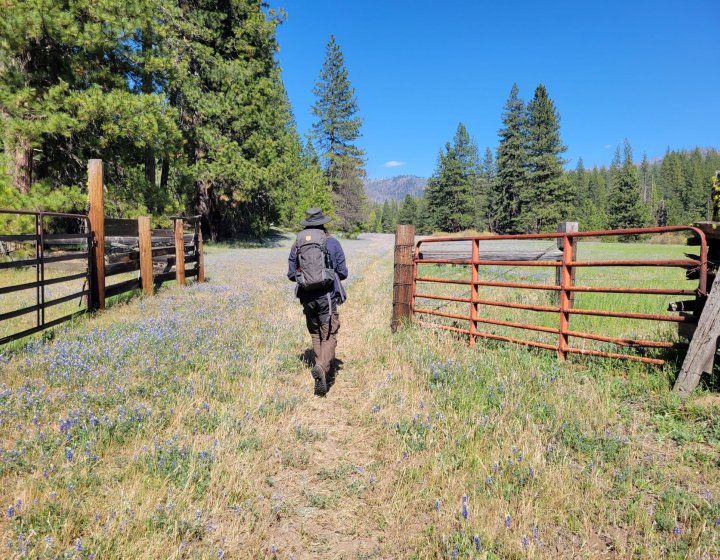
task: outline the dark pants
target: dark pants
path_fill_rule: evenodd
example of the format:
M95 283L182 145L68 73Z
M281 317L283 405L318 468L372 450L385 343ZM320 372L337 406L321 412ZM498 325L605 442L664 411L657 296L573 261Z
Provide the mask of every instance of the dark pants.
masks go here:
M326 374L330 372L331 365L335 357L335 352L337 344L337 333L340 327L339 316L337 310L337 305L332 301L332 309L326 297L303 304L307 327L312 339L313 349L316 357L315 364L320 366Z

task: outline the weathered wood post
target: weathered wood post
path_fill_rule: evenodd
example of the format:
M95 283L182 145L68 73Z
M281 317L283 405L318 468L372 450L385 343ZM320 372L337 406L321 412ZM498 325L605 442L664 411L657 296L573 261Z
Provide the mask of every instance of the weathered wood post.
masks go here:
M143 290L146 295L151 295L154 293L153 278L152 240L151 235L150 218L145 216L138 217L138 232L140 260L140 268L141 282Z
M99 159L90 159L88 165L89 219L91 232L94 236L95 242L93 264L91 275L91 309L100 310L105 309L105 264L104 260L105 248L105 228L104 195L103 162Z
M205 271L203 249L202 229L199 224L196 227L198 228L197 241L196 252L197 250L197 271L198 269L197 280L199 282L205 282Z
M184 231L184 222L182 218L176 218L174 227L175 241L175 252L176 280L178 285L185 286L186 284L185 267L185 254Z
M397 225L395 238L394 261L393 302L391 330L395 332L402 322L411 318L412 314L412 306L414 263L415 231L415 225Z
M574 232L579 232L579 222L560 222L557 227L557 233ZM561 273L561 267L556 267L556 278L555 284L560 287L562 282ZM559 237L557 240L557 248L560 250L564 250L563 237ZM575 260L577 248L576 247L575 238L572 239L573 246L572 259ZM574 283L575 279L575 272L574 268L571 272L572 283ZM571 293L571 305L574 300L574 293Z
M718 348L718 341L720 337L720 282L715 281L713 285L693 336L679 375L673 389L683 397L687 397L698 385L703 372L711 373L713 368L715 354Z

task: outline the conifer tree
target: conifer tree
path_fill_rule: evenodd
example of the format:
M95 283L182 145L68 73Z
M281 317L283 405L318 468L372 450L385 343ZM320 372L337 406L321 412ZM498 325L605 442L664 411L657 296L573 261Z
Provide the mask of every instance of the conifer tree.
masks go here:
M623 150L623 158L621 163L620 156L620 149L618 145L611 170L612 181L608 212L611 229L622 229L643 227L646 221L640 197L640 188L638 171L633 161L630 143L625 139ZM621 240L631 240L637 236L626 236Z
M490 226L493 231L500 233L514 233L520 230L519 218L521 210L521 194L527 183L527 154L525 149L526 143L526 119L524 107L524 102L520 99L517 84L513 84L509 97L506 103L502 117L503 127L499 132L500 140L497 151L496 164L497 176L490 205Z
M294 229L300 228L300 222L305 216L305 212L308 208L317 207L322 208L325 214L333 216L332 197L321 169L317 155L311 142L308 140L304 146L299 150L298 164L292 173L293 181L288 195L285 200L285 224Z
M639 170L639 176L641 197L642 203L649 205L650 203L651 177L650 165L648 160L647 153L643 152L643 158L642 158Z
M407 193L400 208L397 223L400 224L413 224L417 225L417 203L415 198Z
M478 191L474 202L475 214L474 227L479 230L484 230L490 227L490 203L493 195L496 178L496 173L495 164L492 152L488 146L485 151L483 159L480 166L478 185Z
M554 231L558 222L567 215L572 199L571 186L563 170L564 161L560 156L567 148L561 143L559 117L553 101L549 98L544 84L539 84L536 89L534 96L527 106L527 140L526 147L528 159L528 184L520 190L520 213L518 221L525 232L538 233L544 231Z
M277 49L275 30L280 21L277 17L267 18L260 0L232 0L228 2L180 3L172 23L173 33L168 36L167 48L175 58L175 71L170 80L170 100L178 109L184 139L186 166L176 170L189 184L190 194L211 238L249 231L261 234L280 216L282 200L289 188L289 170L298 164L288 154L297 152L297 134L275 56Z
M363 151L358 148L355 143L360 136L361 119L358 114L358 106L355 91L349 80L343 54L332 34L327 45L324 63L318 80L313 91L317 98L312 112L318 120L313 124L314 138L320 149L320 155L328 183L335 198L336 211L340 219L340 228L351 231L358 230L365 219L366 198L363 181L365 177L363 157Z
M438 165L426 188L427 211L429 218L429 226L437 230L449 232L458 232L472 227L476 213L474 205L479 188L479 166L477 150L464 125L460 122L453 140L453 144L447 143L444 151L439 154Z

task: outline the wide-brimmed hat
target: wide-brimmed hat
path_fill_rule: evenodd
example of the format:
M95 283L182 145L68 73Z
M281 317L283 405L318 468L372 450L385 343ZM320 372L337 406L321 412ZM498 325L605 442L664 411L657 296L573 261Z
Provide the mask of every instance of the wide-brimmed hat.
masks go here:
M323 225L331 221L332 218L324 215L321 208L311 208L306 211L306 218L299 223L304 226L318 226Z

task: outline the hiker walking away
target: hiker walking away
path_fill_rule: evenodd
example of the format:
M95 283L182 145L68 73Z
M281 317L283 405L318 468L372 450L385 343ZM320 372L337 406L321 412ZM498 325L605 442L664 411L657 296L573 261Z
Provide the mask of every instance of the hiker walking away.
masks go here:
M331 369L334 364L337 341L337 333L340 327L338 307L347 298L341 281L347 278L348 272L342 247L338 241L328 235L325 226L332 218L325 216L320 208L311 208L306 211L306 217L300 224L306 228L297 234L297 238L291 249L288 261L288 278L296 284L296 294L303 306L307 327L312 339L315 362L311 372L315 382L315 395L324 396L328 389L328 380L333 373Z

